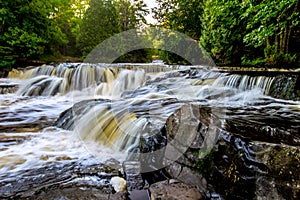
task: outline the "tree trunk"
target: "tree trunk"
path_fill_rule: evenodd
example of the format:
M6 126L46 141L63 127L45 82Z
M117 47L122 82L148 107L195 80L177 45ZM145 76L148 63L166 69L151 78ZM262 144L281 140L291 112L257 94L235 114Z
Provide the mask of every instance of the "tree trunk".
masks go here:
M280 45L279 52L283 52L284 50L283 51L283 47L284 43L283 45L284 41L283 39L284 37L284 30L285 29L281 28L280 33Z
M266 50L267 48L265 55L267 61L271 59L269 59L270 55L271 53L272 55L270 41L270 37L267 37L266 40Z
M275 51L277 52L279 49L278 34L275 34Z
M281 51L285 53L286 53L287 44L286 46L287 42L287 38L288 30L288 24L284 29L283 37L282 46L283 44L282 49Z
M290 27L288 30L286 41L286 47L285 51L286 49L285 53L288 54L289 52L289 42L292 29Z

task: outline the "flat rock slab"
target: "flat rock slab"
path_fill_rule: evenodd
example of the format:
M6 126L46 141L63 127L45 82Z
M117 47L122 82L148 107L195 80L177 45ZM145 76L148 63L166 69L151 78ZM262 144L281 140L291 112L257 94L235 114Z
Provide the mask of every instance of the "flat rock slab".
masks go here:
M180 182L169 180L170 181L166 180L167 181L158 182L154 184L151 185L150 190L151 196L151 200L197 200L204 199L204 198L200 192L194 187Z
M119 193L112 194L112 193L108 194L102 193L104 192L100 189L92 188L82 188L72 187L74 188L70 188L58 189L60 188L44 191L46 192L41 192L38 196L34 196L26 199L32 200L43 200L48 199L67 200L126 200L126 194L121 192Z

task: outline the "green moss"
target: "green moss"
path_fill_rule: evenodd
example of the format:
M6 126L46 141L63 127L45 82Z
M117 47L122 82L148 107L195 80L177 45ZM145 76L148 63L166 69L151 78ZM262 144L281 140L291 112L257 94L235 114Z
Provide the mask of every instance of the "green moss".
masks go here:
M196 162L194 170L199 173L206 177L210 176L213 171L214 162L213 161L213 152L211 151L204 152L198 151L197 152L193 152L199 159L196 160Z

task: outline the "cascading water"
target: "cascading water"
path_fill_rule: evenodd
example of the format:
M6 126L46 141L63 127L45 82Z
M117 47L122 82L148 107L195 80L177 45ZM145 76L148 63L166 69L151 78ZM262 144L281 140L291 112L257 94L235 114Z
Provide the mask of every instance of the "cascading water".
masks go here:
M62 64L56 67L50 66L44 66L29 70L23 73L17 73L14 70L8 77L17 77L23 79L30 78L19 89L17 92L18 95L29 96L52 96L58 94L64 95L69 92L77 90L80 91L90 89L95 90L94 95L112 96L115 97L119 96L124 91L129 90L133 90L142 85L148 77L143 69L131 70L124 69L117 67L112 67L100 65L93 65L79 64L74 66L70 66Z
M297 89L297 83L299 83L299 76L294 74L295 75L290 75L286 76L280 75L267 76L259 75L250 75L232 74L220 73L217 77L203 78L194 82L195 85L199 84L202 85L213 85L217 87L222 87L235 88L240 91L254 90L256 89L261 91L265 95L266 95L278 98L299 100L299 89Z
M246 164L259 168L264 161L256 159L251 153L250 146L260 152L261 142L271 146L275 144L283 144L297 149L300 143L299 131L300 117L298 74L265 76L261 74L250 75L234 74L200 66L175 66L143 64L104 64L68 63L55 66L49 65L23 70L12 70L7 79L2 79L3 84L0 88L13 86L18 89L2 92L0 106L0 177L4 180L3 185L0 181L0 192L10 177L21 176L26 170L86 160L96 160L102 162L112 159L122 162L127 159L143 159L154 168L159 168L165 160L155 157L155 152L167 155L171 149L182 155L171 155L174 162L186 152L201 148L201 152L193 153L187 157L210 155L207 151L223 145L227 142L233 145L236 150L247 157L239 156ZM235 172L228 173L226 168L218 170L230 178ZM236 143L241 140L245 140L249 147L241 147ZM14 197L13 190L11 194L1 194L1 197ZM289 93L280 100L278 93ZM215 189L222 194L217 185ZM199 165L192 166L194 171ZM193 144L199 140L202 144ZM228 159L225 154L221 159ZM148 155L141 158L143 153ZM257 182L257 187L262 186ZM221 137L224 141L220 142Z
M261 90L264 94L268 95L272 84L276 78L277 77L271 77L259 76L253 77L246 75L232 75L221 78L219 78L214 84L218 86L222 86L236 88L243 91L248 90L256 89L257 88Z

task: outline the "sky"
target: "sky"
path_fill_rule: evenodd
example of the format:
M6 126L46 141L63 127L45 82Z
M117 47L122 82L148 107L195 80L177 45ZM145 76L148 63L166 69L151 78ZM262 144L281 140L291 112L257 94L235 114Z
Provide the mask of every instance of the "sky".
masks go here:
M152 23L152 24L156 22L153 18L152 16L151 9L152 8L158 5L157 4L155 1L156 0L144 0L144 1L147 5L150 10L150 14L145 17L148 23Z

